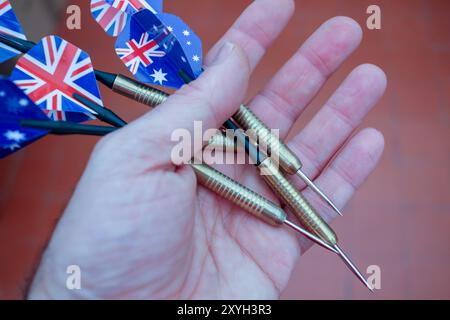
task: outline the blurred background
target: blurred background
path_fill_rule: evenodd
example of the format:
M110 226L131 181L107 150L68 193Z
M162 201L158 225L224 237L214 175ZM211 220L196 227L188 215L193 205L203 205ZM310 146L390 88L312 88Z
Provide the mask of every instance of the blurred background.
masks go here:
M345 210L345 216L332 223L344 246L360 266L377 265L381 268L381 289L371 295L334 256L316 247L304 254L282 298L290 299L450 299L450 112L450 0L399 0L395 1L363 0L297 0L296 12L287 28L255 72L249 94L254 94L295 51L300 44L324 21L336 15L350 16L360 23L365 33L361 47L330 80L299 121L298 130L308 121L350 71L359 64L368 62L379 65L386 71L389 81L387 93L363 125L379 128L386 137L386 150L380 165ZM48 137L0 162L0 299L21 299L42 252L82 172L97 139L88 137ZM87 51L98 68L127 74L113 51L113 40L106 35L90 16L88 0L10 0L30 39L36 41L50 33L58 34ZM203 39L205 49L210 48L251 1L235 0L174 0L165 2L165 11L180 15ZM102 88L102 95L106 105L112 105L128 120L140 116L147 109ZM69 4L78 4L82 10L82 30L69 31L66 26L66 9ZM373 4L381 6L382 30L368 30L366 26L366 8ZM4 64L1 71L4 75L10 66Z

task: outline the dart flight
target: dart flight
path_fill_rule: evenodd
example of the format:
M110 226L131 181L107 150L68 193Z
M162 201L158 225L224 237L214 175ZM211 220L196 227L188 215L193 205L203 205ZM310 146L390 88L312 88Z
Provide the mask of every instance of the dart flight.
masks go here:
M18 61L11 75L11 79L53 120L62 121L81 122L95 118L92 111L72 97L75 92L101 105L102 103L91 60L88 54L65 40L56 36L46 36L22 57Z
M4 35L13 36L26 41L26 37L10 3L8 0L0 0L0 35ZM0 63L1 63L14 57L22 53L21 52L7 45L0 43Z

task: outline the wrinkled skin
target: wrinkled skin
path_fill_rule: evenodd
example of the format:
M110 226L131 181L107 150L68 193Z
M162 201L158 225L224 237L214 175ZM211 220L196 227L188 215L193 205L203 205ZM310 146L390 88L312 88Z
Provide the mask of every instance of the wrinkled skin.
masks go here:
M193 122L201 120L204 128L216 128L233 114L239 104L244 100L250 75L269 47L286 25L294 10L294 3L290 0L261 0L253 2L206 57L206 70L200 78L171 96L167 102L99 142L71 200L60 221L46 250L29 291L29 298L136 298L140 299L193 298L277 298L286 286L292 271L300 256L311 244L285 228L274 228L259 221L197 184L195 175L189 166L174 167L170 157L174 142L169 141L172 131L178 128L193 130ZM384 147L383 137L377 130L368 128L353 134L365 116L382 96L386 86L386 76L377 66L365 64L355 68L306 127L286 142L304 160L304 170L332 199L340 208L344 207L377 164ZM286 138L293 124L329 77L359 45L363 34L357 23L346 17L335 17L321 25L258 95L248 104L271 128L280 128L281 138ZM228 174L259 193L276 200L251 166L237 165L222 168ZM82 270L82 290L66 290L66 267L77 264ZM329 222L335 213L306 188L304 194ZM292 178L299 189L305 189L300 179Z

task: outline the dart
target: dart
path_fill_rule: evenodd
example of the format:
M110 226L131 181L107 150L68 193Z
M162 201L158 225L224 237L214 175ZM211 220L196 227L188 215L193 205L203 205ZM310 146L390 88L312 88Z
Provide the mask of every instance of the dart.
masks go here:
M102 103L99 90L96 82L91 60L88 54L72 44L57 36L46 36L37 44L27 40L9 2L0 0L1 8L5 10L0 12L0 36L1 48L8 48L10 52L21 53L27 53L19 59L11 75L11 79L40 107L45 111L49 118L58 121L82 122L95 119L93 112L72 97L75 92L101 105ZM5 31L4 25L10 30L19 30L20 32ZM0 51L0 62L2 56Z
M154 14L148 10L142 10L132 16L130 22L119 37L116 43L116 52L123 62L135 76L139 80L145 83L169 87L177 89L202 73L202 48L201 41L194 31L178 17L168 14ZM244 129L249 131L254 141L259 141L260 146L269 152L276 152L280 161L282 171L290 175L296 174L338 214L342 215L339 209L323 191L301 170L303 165L299 158L282 142L274 135L268 127L251 112L246 106L242 105L233 116L234 120ZM96 77L103 83L107 77L101 75Z
M94 116L98 119L105 122L115 125L119 124L122 125L125 123L120 117L110 110L104 107L97 102L93 102L95 109L91 109L87 108L90 112L89 117ZM4 35L0 35L0 42L4 43L24 53L26 53L36 46L36 44L30 41L23 40L9 36ZM57 110L56 112L47 112L51 118L55 120L62 121L66 120L66 112ZM72 92L72 97L77 101L82 104L82 108L86 109L86 103L82 102L88 100L86 97L76 92ZM92 77L88 80L91 85L93 84ZM94 76L98 77L97 75L98 71L94 70L95 71Z
M262 220L274 226L286 225L321 246L337 254L339 252L328 243L315 235L287 219L287 215L283 210L255 192L243 186L236 181L205 164L197 164L192 160L189 164L195 172L200 183L213 192L226 199ZM81 99L90 108L95 109L96 107L92 101ZM122 125L116 125L117 130L122 127L127 124ZM246 146L251 149L251 144Z
M117 37L122 31L129 20L130 16L142 9L147 9L154 13L162 12L162 0L91 0L90 7L92 16L107 34L113 37Z
M178 17L168 14L155 14L147 10L142 10L132 16L130 22L119 37L116 43L116 52L123 62L135 76L139 80L145 83L169 87L177 89L202 73L202 48L201 41L194 31ZM238 111L233 115L233 119L244 129L248 131L254 141L258 141L260 146L267 150L269 154L275 152L279 159L281 171L290 175L297 175L338 214L342 216L341 211L333 202L302 170L303 164L294 152L274 135L270 129L246 106L241 105Z
M123 75L109 73L104 71L93 69L97 80L109 88L133 99L136 99L140 102L149 105L153 107L162 103L166 98L167 94L164 92L146 85ZM9 46L23 53L27 52L37 44L30 41L23 40L10 36L0 34L0 42Z
M137 79L145 83L159 83L159 85L178 89L185 83L189 83L202 73L201 60L201 42L192 30L179 18L166 14L155 14L147 10L142 10L132 16L130 21L116 42L116 53ZM334 247L338 252L339 256L360 281L370 288L362 274L341 250L337 243L337 238L333 230L317 213L314 209L280 172L277 166L249 142L249 137L245 135L233 121L229 119L223 126L236 132L236 136L261 172L269 173L261 176L271 188L295 214L300 221L312 232ZM247 121L250 117L257 118L245 106L240 108L241 114L234 115L237 123L242 125L244 129L252 129L253 125L256 132L265 132L267 127L258 118L256 122ZM291 174L300 171L299 176L339 214L341 214L338 209L314 183L299 170L302 166L299 160L300 165L294 164L294 170L286 172ZM266 146L276 146L273 150L287 153L297 161L295 154L285 145L277 139L278 144L274 145L267 141ZM267 136L268 140L272 140L273 136Z
M0 159L22 149L28 145L49 134L78 134L102 136L113 131L114 128L97 126L82 125L75 123L57 122L49 120L43 111L19 88L10 80L0 76Z
M168 95L164 92L146 85L135 80L120 74L114 74L99 70L94 69L96 79L110 89L130 98L150 106L154 107L164 102ZM23 53L25 53L32 49L36 44L30 41L23 40L10 36L0 34L0 43L3 43ZM105 110L107 109L103 106Z
M0 35L7 35L15 37L22 40L26 40L26 37L10 3L8 0L0 0ZM0 63L4 62L20 54L20 51L3 43L0 46Z

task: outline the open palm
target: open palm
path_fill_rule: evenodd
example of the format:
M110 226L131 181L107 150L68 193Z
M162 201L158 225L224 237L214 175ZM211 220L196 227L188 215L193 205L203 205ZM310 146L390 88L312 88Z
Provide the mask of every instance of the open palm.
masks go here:
M171 96L167 102L124 128L106 137L99 143L42 259L29 293L29 298L136 298L140 299L169 298L277 298L286 285L299 256L310 244L284 228L275 228L267 225L199 186L190 166L175 167L171 160L171 133L178 128L193 130L193 121L203 121L203 128L218 128L243 101L250 75L270 45L284 28L293 12L294 4L289 0L258 0L250 6L207 56L205 72L200 78ZM365 64L355 69L302 132L293 136L288 143L304 162L304 170L333 200L339 207L343 207L360 185L374 168L383 150L383 136L375 129L364 129L347 141L364 117L383 94L386 84L385 75L378 67ZM293 124L327 79L356 48L361 40L361 29L353 19L338 17L325 22L304 44L249 105L269 127L278 128L283 139L287 136ZM253 167L241 165L220 168L250 188L276 201ZM77 264L81 270L82 290L67 290L66 285L66 267ZM334 213L306 188L303 193L328 220L334 217ZM300 189L305 188L300 180L293 179Z

